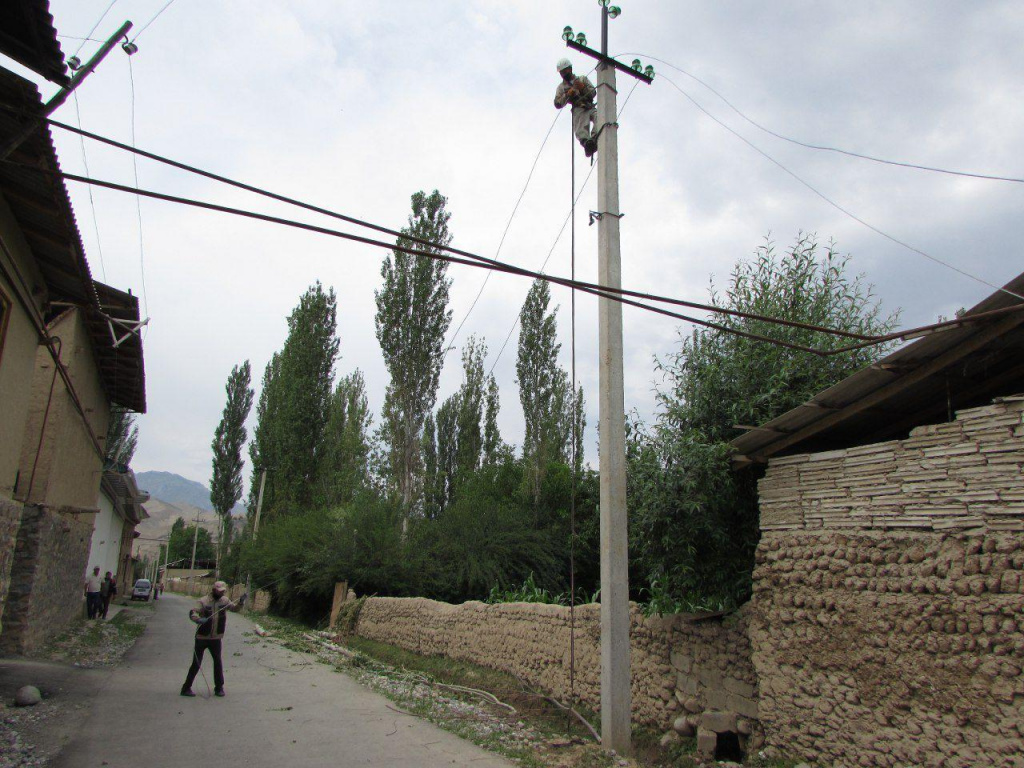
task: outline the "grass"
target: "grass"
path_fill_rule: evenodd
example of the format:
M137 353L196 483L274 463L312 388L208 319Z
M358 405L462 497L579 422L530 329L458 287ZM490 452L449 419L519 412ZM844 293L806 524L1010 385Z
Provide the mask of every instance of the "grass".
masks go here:
M38 655L42 658L66 662L85 667L110 666L117 663L145 630L148 614L123 609L109 620L88 620L79 618L72 625L49 642Z

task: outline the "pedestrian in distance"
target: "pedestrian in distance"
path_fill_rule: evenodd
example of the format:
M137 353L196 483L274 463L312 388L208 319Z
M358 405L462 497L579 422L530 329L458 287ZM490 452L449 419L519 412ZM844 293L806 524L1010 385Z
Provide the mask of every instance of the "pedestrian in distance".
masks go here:
M596 90L592 83L584 76L574 76L571 62L564 57L555 65L563 81L557 87L554 104L558 110L569 104L572 108L573 132L583 147L586 156L590 157L597 152L597 137L593 128L596 121Z
M117 591L116 587L116 583L112 578L112 574L109 570L105 575L100 588L101 603L102 609L100 614L103 619L107 618L110 603Z
M103 605L101 596L102 580L99 574L100 570L99 566L95 566L91 575L87 575L84 581L87 614L88 620L96 619L102 611Z
M217 580L213 585L211 594L202 597L190 611L189 617L197 625L192 662L185 682L180 691L180 696L195 697L191 687L201 668L203 653L209 651L214 667L214 694L219 697L225 696L222 657L222 641L225 631L228 611L240 612L248 595L244 592L236 603L227 598L227 583Z

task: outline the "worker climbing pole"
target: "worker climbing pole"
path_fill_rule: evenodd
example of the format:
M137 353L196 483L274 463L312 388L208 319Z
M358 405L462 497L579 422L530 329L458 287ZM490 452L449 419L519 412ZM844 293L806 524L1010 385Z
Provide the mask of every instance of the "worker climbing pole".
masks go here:
M631 695L627 533L622 308L613 298L599 298L600 391L599 395L601 603L601 735L603 747L628 755L631 751ZM564 29L562 37L570 48L598 60L598 82L595 90L586 78L573 77L571 62L563 58L557 66L563 80L556 94L555 107L572 104L574 131L588 158L598 152L598 210L590 213L598 222L598 283L615 291L621 287L621 268L619 227L621 216L618 193L618 159L615 73L616 69L649 84L653 79L653 67L643 71L638 59L629 67L608 56L608 22L622 12L617 6L609 6L609 0L597 0L602 7L602 37L600 53L587 47L584 33L574 36L571 26Z
M597 138L594 132L594 123L596 119L596 90L586 76L574 76L571 62L565 57L558 61L556 67L562 79L556 90L554 105L558 110L570 103L572 109L572 125L574 134L582 146L587 157L591 157L597 150Z

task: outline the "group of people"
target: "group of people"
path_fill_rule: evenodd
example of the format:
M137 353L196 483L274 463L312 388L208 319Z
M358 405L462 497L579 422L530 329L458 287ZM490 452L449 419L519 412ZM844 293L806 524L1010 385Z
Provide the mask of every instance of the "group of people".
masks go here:
M107 618L110 602L117 593L117 584L110 571L106 572L105 576L101 578L99 566L95 566L91 574L85 578L85 590L87 617L91 620Z

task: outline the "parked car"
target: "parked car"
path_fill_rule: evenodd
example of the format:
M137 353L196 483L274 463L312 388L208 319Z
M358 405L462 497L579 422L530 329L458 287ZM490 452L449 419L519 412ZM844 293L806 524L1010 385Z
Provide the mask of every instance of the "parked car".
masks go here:
M152 582L148 579L138 579L135 584L131 596L132 600L140 599L141 600L148 601L150 598L152 590Z

